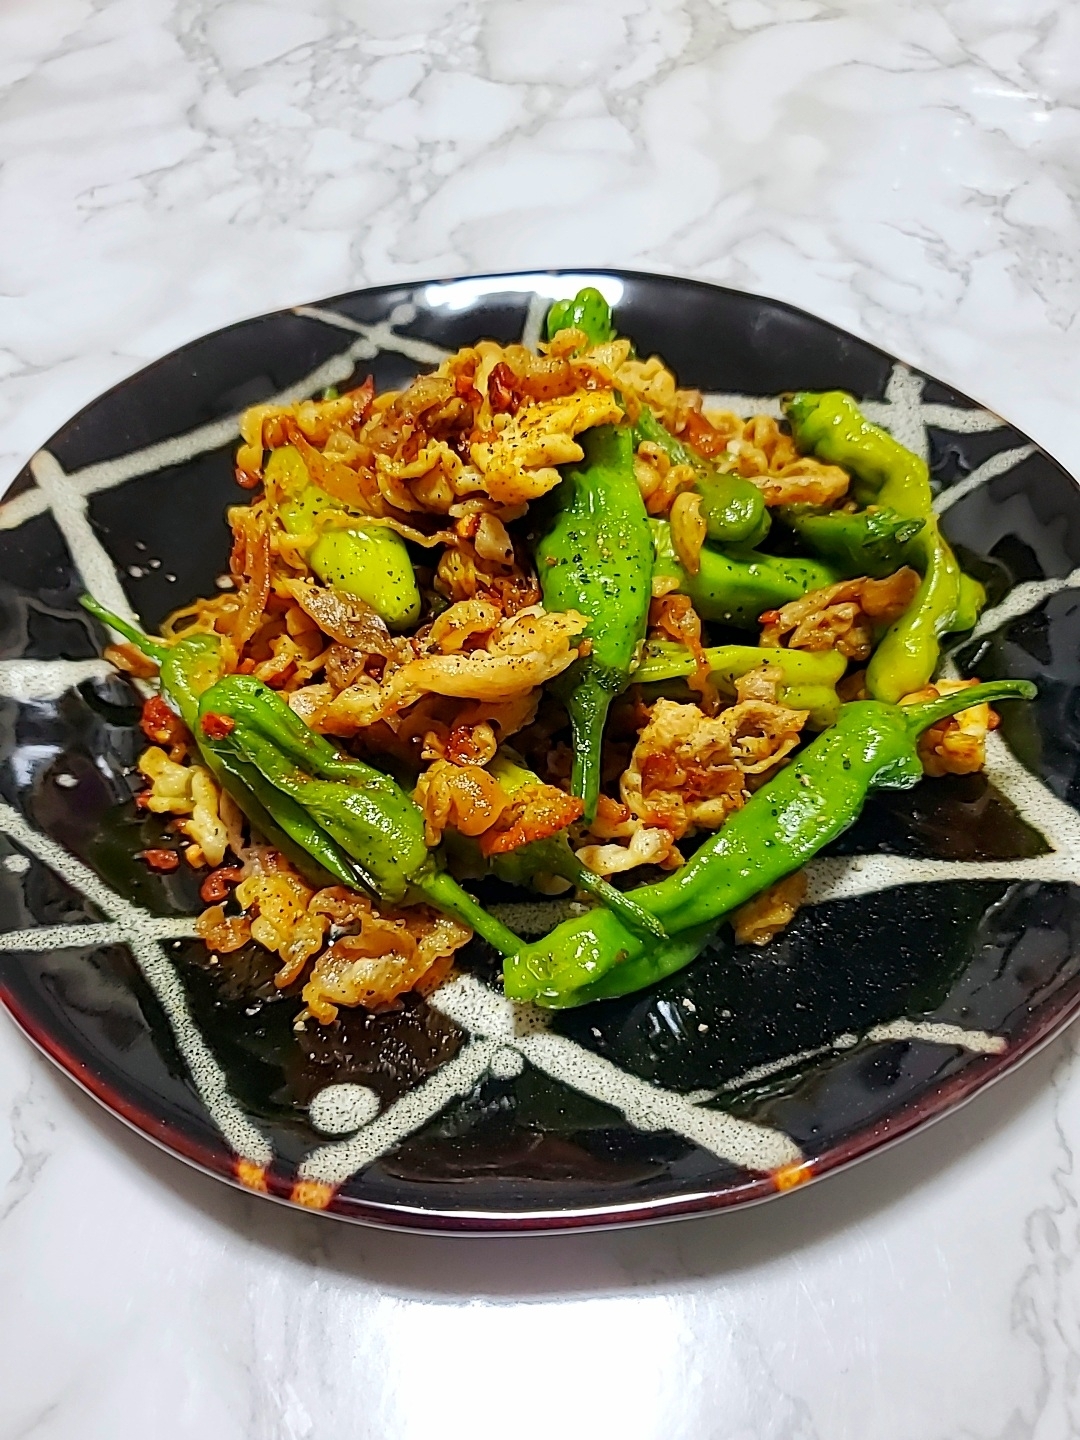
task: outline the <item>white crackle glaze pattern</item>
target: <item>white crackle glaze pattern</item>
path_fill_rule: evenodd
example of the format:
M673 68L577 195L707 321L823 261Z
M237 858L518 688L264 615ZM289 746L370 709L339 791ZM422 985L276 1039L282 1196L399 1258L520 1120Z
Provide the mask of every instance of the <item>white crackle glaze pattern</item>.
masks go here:
M975 393L1080 470L1074 403L1077 380L1076 0L892 4L797 0L605 0L376 5L367 1L12 0L1 13L0 449L10 472L83 402L163 350L232 319L374 281L530 264L627 264L697 273L801 302ZM44 1067L9 1030L0 1030L0 1265L8 1303L0 1320L0 1437L257 1437L466 1435L562 1433L699 1440L1017 1436L1061 1440L1078 1432L1076 1073L1069 1039L953 1119L854 1173L758 1213L633 1234L483 1244L355 1234L228 1193L129 1138ZM522 1360L551 1350L594 1363L528 1372L529 1402L522 1406ZM484 1386L466 1383L474 1356L484 1356Z

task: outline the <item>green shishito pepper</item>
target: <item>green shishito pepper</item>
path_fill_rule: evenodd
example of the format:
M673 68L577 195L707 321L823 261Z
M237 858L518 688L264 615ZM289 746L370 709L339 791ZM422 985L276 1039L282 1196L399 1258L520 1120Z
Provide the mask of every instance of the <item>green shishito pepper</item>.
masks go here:
M263 475L268 485L283 496L277 507L283 525L291 535L316 535L305 557L313 572L328 586L362 600L375 609L391 629L402 630L414 624L421 614L421 599L412 563L404 541L393 529L352 512L347 524L336 524L317 533L318 516L328 511L343 512L343 506L310 480L305 460L295 447L285 445L271 452Z
M554 302L549 309L546 318L546 331L549 342L560 330L575 329L584 333L591 344L605 344L614 338L611 309L601 292L593 287L585 287L579 291L575 297Z
M972 705L1035 696L1035 686L1026 681L989 682L921 705L902 707L877 701L852 702L841 707L837 723L807 746L794 762L773 777L669 878L631 892L638 903L663 920L672 938L666 942L646 941L621 924L616 916L601 910L563 922L541 940L523 947L503 962L506 994L550 1008L570 1007L639 990L690 963L705 944L717 921L802 865L855 822L871 789L911 787L923 777L917 750L918 736L932 725Z
M620 916L633 931L664 939L668 938L662 922L636 904L631 897L588 869L574 852L564 830L546 838L532 841L510 852L494 855L484 861L476 841L454 834L453 845L471 867L471 873L482 874L487 870L505 883L525 887L538 874L560 876ZM507 747L501 747L487 767L509 796L528 785L540 784L539 777L525 766L519 757Z
M925 518L905 517L888 507L876 506L850 513L807 505L792 505L779 508L778 517L797 534L811 552L832 564L843 578L866 576L881 578L890 575L905 564L910 543L926 524Z
M816 652L770 647L727 645L705 649L711 680L725 695L734 696L736 680L762 664L776 665L782 675L777 694L778 702L790 708L810 711L808 723L812 729L823 729L834 724L841 704L835 687L846 671L846 659L835 650ZM691 676L697 668L695 659L687 648L675 642L655 641L647 644L640 664L634 675L635 684L651 686Z
M696 473L694 487L700 497L700 511L706 522L708 538L717 545L750 548L759 545L769 532L771 520L762 492L750 481L738 475L723 473L669 432L648 407L643 407L634 428L635 446L647 441L662 450L673 465L689 465Z
M641 494L634 475L632 434L628 425L595 427L580 438L586 456L580 465L568 467L552 496L554 519L534 544L534 556L545 607L552 611L576 610L590 619L585 634L591 641L591 653L580 658L552 684L552 689L567 707L573 734L572 792L584 800L586 820L595 814L601 776L601 748L605 721L612 700L628 683L639 645L645 634L650 603L653 543Z
M513 951L521 942L443 870L425 844L423 814L409 795L390 777L363 762L342 754L330 741L312 731L278 694L253 677L233 674L221 678L201 695L199 725L202 744L217 757L231 756L254 768L274 789L300 807L352 860L378 898L394 903L424 900L464 921L504 955Z
M701 548L698 574L690 574L681 564L675 551L668 521L652 520L650 524L656 550L655 575L676 577L678 590L690 597L699 616L706 621L718 622L741 628L756 628L762 613L782 606L816 589L835 583L839 576L833 567L816 560L774 556L751 550L742 553L726 554L707 544Z
M365 888L367 880L348 854L312 821L309 815L293 801L276 791L254 768L232 754L216 754L198 726L200 695L221 677L220 641L216 635L195 634L170 643L148 636L132 624L105 609L92 597L84 594L80 602L94 617L120 634L159 665L161 694L186 724L199 749L199 757L248 818L255 830L284 854L309 880L321 887L332 878L350 888Z
M891 509L900 517L923 520L923 528L908 542L907 557L923 578L909 609L890 626L873 654L867 672L867 688L875 698L892 701L925 687L936 669L942 635L973 625L984 597L979 583L963 574L934 514L927 465L881 428L865 420L851 396L841 392L801 393L790 397L785 408L798 446L848 470L854 475L853 496L861 505L874 504Z

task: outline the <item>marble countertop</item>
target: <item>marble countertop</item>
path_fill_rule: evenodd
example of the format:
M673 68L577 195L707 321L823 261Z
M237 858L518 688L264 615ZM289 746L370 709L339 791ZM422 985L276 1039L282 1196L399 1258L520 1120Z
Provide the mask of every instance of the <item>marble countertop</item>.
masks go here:
M0 9L0 455L4 483L54 429L101 390L177 344L236 319L371 283L489 269L596 264L682 272L795 301L923 366L1004 414L1080 473L1075 397L1080 385L1080 89L1080 0L402 0L8 0ZM355 1229L244 1197L162 1155L89 1102L0 1020L0 1440L124 1440L249 1440L600 1437L640 1440L1060 1440L1080 1434L1080 1196L1073 1155L1080 1138L1080 1065L1070 1033L961 1112L856 1170L752 1212L636 1231L516 1240L444 1240Z

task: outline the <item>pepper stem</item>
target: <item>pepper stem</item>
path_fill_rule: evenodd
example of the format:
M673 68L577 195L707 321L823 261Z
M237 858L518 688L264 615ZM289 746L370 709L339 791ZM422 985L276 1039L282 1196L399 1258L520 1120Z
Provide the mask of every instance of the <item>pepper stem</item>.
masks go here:
M105 625L122 635L145 654L159 663L165 659L171 648L162 641L151 638L133 624L107 609L91 595L85 594L80 597L79 602L88 612Z
M570 851L574 864L566 863L561 867L562 876L590 895L606 908L612 911L630 928L638 934L646 933L660 940L668 939L668 933L659 919L648 912L628 895L615 887L603 877L592 872Z
M455 916L467 924L503 956L511 956L521 949L523 942L520 938L487 911L446 871L433 871L412 883L436 907Z
M935 724L973 706L1005 699L1034 699L1038 688L1028 680L1001 680L984 683L942 696L934 700L903 708L910 734L916 736Z

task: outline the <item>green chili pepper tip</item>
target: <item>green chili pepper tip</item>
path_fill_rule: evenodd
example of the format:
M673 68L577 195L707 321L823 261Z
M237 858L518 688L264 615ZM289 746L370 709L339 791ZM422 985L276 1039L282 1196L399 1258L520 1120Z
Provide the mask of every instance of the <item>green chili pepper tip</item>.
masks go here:
M576 329L584 332L592 344L608 343L615 335L610 306L600 291L594 287L583 287L574 298L554 302L549 309L546 321L546 332L549 342L560 331L566 329Z
M577 661L553 683L552 690L565 704L571 720L574 745L572 791L584 801L585 820L593 818L599 794L603 729L611 701L628 684L639 645L647 629L653 546L647 515L634 472L632 436L628 425L593 427L582 436L584 463L567 468L551 500L555 512L548 528L535 544L534 554L545 607L551 611L575 610L590 618L585 634L592 642L591 652Z

